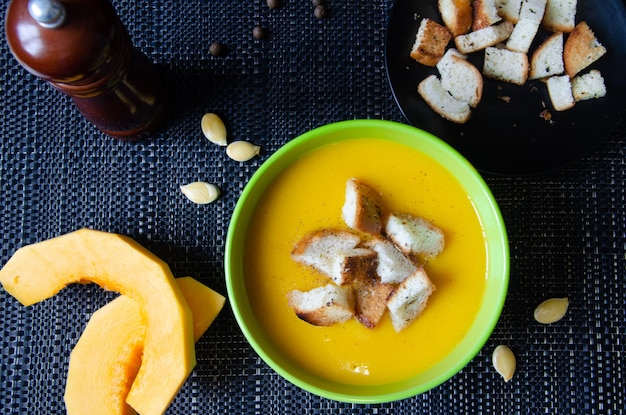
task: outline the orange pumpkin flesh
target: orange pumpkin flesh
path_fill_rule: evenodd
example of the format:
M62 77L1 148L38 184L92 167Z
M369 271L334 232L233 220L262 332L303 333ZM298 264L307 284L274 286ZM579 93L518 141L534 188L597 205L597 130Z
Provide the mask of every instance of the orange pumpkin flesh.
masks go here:
M143 350L145 327L139 304L130 297L122 295L93 313L79 340L73 349L70 358L65 393L66 410L68 415L89 413L93 415L133 415L137 413L126 402L126 398L141 364L141 357Z
M215 319L223 307L225 302L225 297L205 285L190 277L176 278L176 282L180 288L191 311L193 324L194 340L197 342L200 338L208 329Z
M92 415L135 415L136 413L125 401L130 388L141 362L145 329L145 324L139 304L129 297L121 295L94 313L73 350L70 359L65 394L67 415L82 415L88 413ZM194 337L196 341L204 334L224 305L225 298L208 287L190 277L175 279L192 313L194 325Z
M0 271L0 280L6 291L25 305L30 305L53 296L68 284L80 282L93 282L106 289L117 291L134 299L140 306L145 322L145 339L141 365L125 401L142 415L162 414L185 381L196 363L191 312L167 264L130 238L116 234L86 229L82 229L54 238L20 248Z

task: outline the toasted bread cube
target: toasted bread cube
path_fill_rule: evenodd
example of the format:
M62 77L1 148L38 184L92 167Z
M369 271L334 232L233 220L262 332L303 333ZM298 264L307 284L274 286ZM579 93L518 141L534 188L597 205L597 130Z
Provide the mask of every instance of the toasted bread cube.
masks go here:
M564 61L566 73L572 78L577 74L602 57L608 50L600 43L591 29L585 21L578 23L567 39L564 46Z
M306 292L295 290L291 291L287 295L289 305L300 319L316 326L329 326L338 323L342 323L352 318L354 314L354 300L352 290L349 288L338 287L331 284L325 286L316 288Z
M496 3L498 10L499 15L504 19L513 23L518 23L520 16L520 12L522 0L497 0Z
M444 118L455 123L462 124L468 121L471 116L471 108L468 103L457 99L452 96L442 87L440 79L434 74L427 77L418 84L417 92L421 96L431 109Z
M495 0L474 0L472 4L473 10L473 14L472 31L476 31L493 25L501 21L502 17L499 15L497 5Z
M520 20L525 20L532 21L540 23L544 16L547 5L548 0L523 0L522 5L520 11Z
M427 18L423 18L420 23L414 44L409 55L416 61L426 66L435 66L444 54L447 46L453 36L448 29L431 19Z
M572 80L572 90L575 101L580 101L604 97L606 95L607 91L604 79L599 70L594 69L583 75L575 76Z
M350 228L361 231L374 234L379 234L382 229L382 216L383 208L380 194L366 184L352 177L346 182L345 199L342 209L342 217L344 221Z
M478 105L482 97L483 87L483 79L479 70L471 63L467 59L467 57L461 54L455 48L450 48L439 62L437 68L441 77L441 86L451 94L456 99L467 103L474 108Z
M506 43L506 48L512 51L523 53L527 53L538 31L540 24L537 22L529 20L520 20L515 26L514 30Z
M429 298L434 291L435 287L424 270L423 268L419 268L415 273L402 282L390 296L388 300L387 306L389 310L392 324L396 332L402 331L414 321L423 311L427 304Z
M394 285L382 283L378 278L359 278L353 282L355 305L355 316L357 320L367 328L375 328L387 309L387 301L390 295L395 289Z
M442 252L445 244L443 231L424 219L410 214L402 213L396 213L389 216L386 225L385 232L389 239L393 241L400 250L407 255L417 255L421 254L432 257L437 255Z
M483 74L487 77L494 79L519 85L523 85L527 79L529 71L529 64L527 54L499 48L489 47L485 51L483 70Z
M558 32L547 38L536 50L532 56L530 64L530 72L529 79L535 79L546 78L555 75L559 75L564 72L563 51L563 33Z
M337 250L332 265L332 270L327 274L336 285L345 285L350 284L356 278L374 273L377 265L377 256L375 251L363 248L352 248L354 249Z
M547 30L555 32L570 32L574 29L577 7L577 0L549 0L547 4L542 22L542 26Z
M454 39L457 50L463 54L469 54L497 44L509 38L514 29L514 25L508 21L504 21L504 22L462 35L456 36Z
M338 253L348 251L354 249L360 242L360 237L350 232L339 230L324 229L311 232L303 237L296 245L291 253L292 260L312 267L323 274L331 278L333 275L337 276L338 263Z
M371 249L377 253L378 258L376 270L376 274L382 283L389 284L396 284L401 282L416 271L417 267L412 260L407 257L393 242L385 238L378 237L371 240L365 243L365 247Z
M464 34L470 31L472 25L473 15L471 0L438 0L438 8L443 21L445 25L450 31L453 36Z
M557 111L562 111L570 109L576 104L573 96L571 82L569 76L565 75L553 76L546 80L549 95L553 108Z
M522 4L520 12L520 18L506 44L507 48L514 51L524 53L528 52L532 43L536 36L544 14L547 0L525 0Z

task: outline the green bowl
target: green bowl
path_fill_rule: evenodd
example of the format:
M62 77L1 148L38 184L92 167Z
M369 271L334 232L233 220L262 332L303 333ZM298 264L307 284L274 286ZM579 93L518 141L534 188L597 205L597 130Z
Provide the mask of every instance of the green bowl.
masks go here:
M225 252L225 271L229 301L237 321L245 337L256 352L270 367L288 381L307 391L320 396L338 401L356 403L381 403L405 399L427 391L441 384L459 372L481 349L491 334L499 318L506 297L509 277L509 252L508 239L504 223L495 200L487 185L479 174L464 157L443 141L424 131L399 123L377 120L353 120L340 122L320 127L303 134L284 145L263 163L244 189L236 206L228 230ZM280 173L306 153L331 143L364 137L382 139L402 144L426 154L440 163L455 177L467 193L473 204L483 227L487 256L487 273L485 291L477 316L463 340L441 361L425 371L399 382L373 386L349 385L338 383L321 378L303 369L282 355L263 330L253 311L246 290L241 254L244 250L247 227L258 200L271 183Z

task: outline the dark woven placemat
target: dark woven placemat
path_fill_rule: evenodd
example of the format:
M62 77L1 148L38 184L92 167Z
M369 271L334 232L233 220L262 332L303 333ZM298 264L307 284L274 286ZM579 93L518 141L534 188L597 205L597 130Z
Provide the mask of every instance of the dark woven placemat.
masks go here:
M18 247L84 227L128 234L167 261L177 276L191 275L225 295L223 251L229 219L241 190L259 165L282 144L312 128L335 121L367 117L405 122L392 97L384 69L384 34L392 1L325 1L331 14L325 19L315 19L310 0L283 0L283 6L271 11L263 1L119 0L113 2L137 46L155 60L166 77L171 105L166 125L154 139L134 144L118 142L102 135L80 117L68 99L22 69L9 53L4 35L0 45L2 119L0 137L0 264L4 264ZM227 306L197 345L198 365L167 412L171 414L209 414L398 413L607 414L624 412L626 303L625 154L626 129L623 122L599 149L559 170L535 177L485 177L501 207L511 243L511 278L509 294L500 322L485 347L462 371L443 385L412 399L381 405L351 405L323 399L302 391L279 377L250 349ZM0 289L0 412L15 414L63 414L63 393L69 355L91 313L115 296L92 286L70 287L53 298L25 308ZM204 112L217 112L226 121L230 137L262 144L262 156L242 165L227 158L223 150L205 141L198 124ZM569 295L571 307L565 319L551 326L541 326L532 319L533 308L544 298ZM200 206L187 202L178 186L194 180L206 180L220 186L223 196L212 205ZM518 357L518 371L512 381L504 383L491 367L491 351L500 343L509 344ZM228 46L227 56L211 57L208 46L216 39ZM254 40L251 29L259 23L271 31L267 40Z

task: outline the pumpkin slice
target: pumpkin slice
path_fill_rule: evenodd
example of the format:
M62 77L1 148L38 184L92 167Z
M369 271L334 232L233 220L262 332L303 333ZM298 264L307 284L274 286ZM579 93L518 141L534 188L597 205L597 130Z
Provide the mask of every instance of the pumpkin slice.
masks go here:
M191 312L167 264L132 239L121 235L87 229L82 229L54 238L20 248L0 271L0 281L8 293L25 305L30 305L53 296L69 283L93 282L106 289L117 291L138 301L146 322L144 347L141 365L127 397L127 403L143 415L162 414L187 378L196 363Z
M225 302L225 297L205 285L190 277L182 277L175 280L180 288L191 311L192 315L194 339L196 343L207 330L213 322L223 307Z
M90 319L83 333L71 353L65 392L65 401L67 414L116 415L135 415L136 413L125 401L131 385L140 366L144 343L145 325L138 302L127 296L122 295L95 312ZM203 335L214 320L224 305L225 298L210 288L190 277L175 279L192 312L195 342Z
M68 415L77 414L108 415L135 415L136 413L126 402L126 398L140 366L144 343L145 325L138 302L127 296L122 295L93 313L79 340L73 349L70 358L64 398Z

